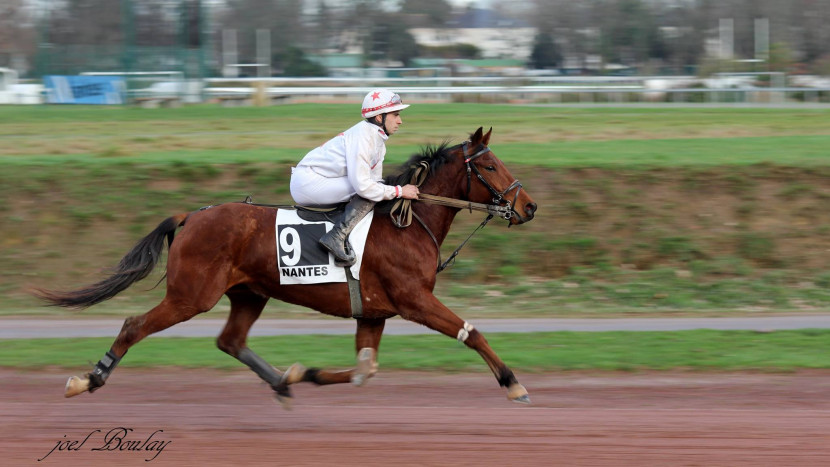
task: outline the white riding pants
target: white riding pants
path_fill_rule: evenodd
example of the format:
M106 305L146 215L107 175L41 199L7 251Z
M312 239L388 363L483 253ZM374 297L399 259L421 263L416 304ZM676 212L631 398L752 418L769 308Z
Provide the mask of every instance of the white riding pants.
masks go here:
M334 204L348 201L356 193L347 176L333 178L325 177L313 171L311 167L306 166L292 167L292 173L290 181L290 189L291 195L297 204L308 206Z

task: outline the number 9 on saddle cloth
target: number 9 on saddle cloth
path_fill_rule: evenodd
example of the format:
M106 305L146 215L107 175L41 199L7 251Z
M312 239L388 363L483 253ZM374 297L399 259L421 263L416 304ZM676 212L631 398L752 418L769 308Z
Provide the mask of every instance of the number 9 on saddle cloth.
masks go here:
M276 238L277 262L281 284L311 284L337 282L347 282L344 267L335 266L334 257L319 244L320 237L333 227L333 223L326 220L324 215L314 213L301 217L296 210L278 209L275 228ZM372 212L363 218L349 235L349 241L356 256L356 263L350 267L353 277L359 280L359 273L366 241L373 216Z

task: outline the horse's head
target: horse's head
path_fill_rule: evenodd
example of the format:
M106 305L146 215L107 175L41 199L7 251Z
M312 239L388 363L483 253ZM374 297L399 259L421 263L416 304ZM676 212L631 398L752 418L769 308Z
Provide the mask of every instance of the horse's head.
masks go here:
M460 145L460 149L466 168L466 196L467 200L474 202L498 205L507 208L506 217L511 224L519 224L532 220L538 206L523 188L521 183L510 173L503 163L488 146L491 134L492 128L484 135L482 126L477 131L471 135L470 140Z

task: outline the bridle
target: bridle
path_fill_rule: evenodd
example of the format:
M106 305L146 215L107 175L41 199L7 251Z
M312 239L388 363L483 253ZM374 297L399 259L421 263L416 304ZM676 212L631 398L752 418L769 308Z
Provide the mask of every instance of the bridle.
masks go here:
M465 141L461 146L465 159L467 178L467 191L466 196L468 199L471 191L471 175L473 171L480 182L488 189L493 197L492 201L495 206L501 206L504 204L507 209L506 211L499 210L502 218L509 221L514 215L519 215L514 208L519 193L523 186L516 178L506 189L500 192L493 187L483 176L476 165L471 161L491 151L487 145L481 145L481 149L472 155L466 157L469 141ZM515 193L512 201L506 201L504 196L514 189Z
M403 199L396 201L390 212L393 224L400 228L409 227L413 216L430 236L438 251L438 261L437 274L454 263L455 258L474 234L484 227L495 215L508 221L508 228L514 215L521 217L514 207L519 194L523 186L516 178L506 189L500 192L491 185L472 162L479 157L491 151L488 146L482 144L478 151L471 155L467 155L470 141L466 141L460 145L466 168L467 182L466 198L469 199L472 187L472 174L475 173L476 177L489 191L493 197L491 205L421 193L418 200L433 204L478 211L486 212L488 215L474 231L457 247L446 261L442 262L441 257L440 246L434 234L426 224L411 208L411 200ZM412 175L410 183L419 186L425 181L429 170L429 164L421 162ZM504 197L514 190L516 191L511 202Z

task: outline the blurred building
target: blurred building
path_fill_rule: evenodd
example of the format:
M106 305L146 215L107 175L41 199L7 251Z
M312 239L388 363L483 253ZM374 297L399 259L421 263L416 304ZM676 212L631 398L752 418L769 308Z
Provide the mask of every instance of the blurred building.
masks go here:
M408 30L419 45L429 47L444 47L462 44L470 44L481 50L481 58L492 59L503 59L507 58L526 61L530 56L537 29L523 21L506 17L494 10L475 8L468 8L447 21L447 26L442 28L434 28L416 27Z

